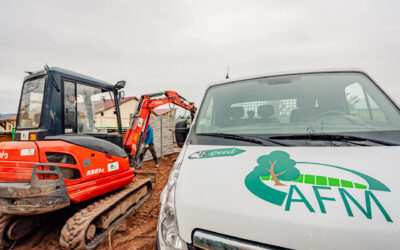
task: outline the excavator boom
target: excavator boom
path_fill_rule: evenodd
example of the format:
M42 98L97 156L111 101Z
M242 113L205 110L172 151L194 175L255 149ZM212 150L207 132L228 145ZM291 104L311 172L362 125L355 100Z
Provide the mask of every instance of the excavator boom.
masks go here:
M124 142L125 151L128 152L132 160L133 165L137 164L137 160L139 155L140 149L150 121L150 114L158 115L153 111L157 108L167 104L173 104L182 108L190 111L192 117L193 119L196 108L193 102L190 102L176 92L172 91L165 91L163 92L154 93L152 94L142 95L139 101L138 107L133 120L130 127L127 131Z

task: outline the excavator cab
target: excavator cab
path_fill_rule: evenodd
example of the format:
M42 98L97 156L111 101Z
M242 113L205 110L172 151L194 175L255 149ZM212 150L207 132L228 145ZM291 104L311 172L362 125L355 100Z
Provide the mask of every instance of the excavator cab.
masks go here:
M108 141L117 145L123 148L123 143L121 119L119 105L121 94L121 90L125 85L124 81L119 82L115 85L110 84L81 74L55 67L45 67L45 69L31 74L25 77L20 100L17 118L17 123L15 137L15 141L29 141L44 140L47 136L64 135L87 135ZM106 133L110 128L117 133Z

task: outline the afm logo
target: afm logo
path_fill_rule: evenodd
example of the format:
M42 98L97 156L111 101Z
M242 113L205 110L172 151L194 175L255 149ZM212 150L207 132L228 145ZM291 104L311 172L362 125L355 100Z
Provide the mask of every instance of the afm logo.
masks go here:
M340 198L349 217L354 217L350 204L355 205L368 219L372 219L372 208L371 204L374 203L388 222L393 222L390 216L376 196L377 191L391 192L387 186L378 180L367 175L356 171L338 166L312 162L297 162L290 158L289 154L283 151L274 151L269 154L260 156L257 160L258 165L245 177L245 185L250 192L259 198L274 205L282 206L287 212L293 209L293 203L303 204L310 213L315 213L317 209L310 204L310 199L315 199L319 207L320 212L324 214L328 213L325 204L328 202L338 202L333 196L332 191L338 190ZM320 167L327 167L341 170L359 177L364 180L365 184L362 184L329 176L317 176L309 174L303 175L297 167L303 164L309 165L316 165ZM364 205L349 193L351 189L357 192L364 192L365 201ZM315 197L305 197L304 192L305 184L311 184L313 192ZM289 188L288 192L283 191L285 186ZM321 195L321 190L325 190L325 196Z
M8 153L4 152L4 149L0 154L0 159L8 159Z

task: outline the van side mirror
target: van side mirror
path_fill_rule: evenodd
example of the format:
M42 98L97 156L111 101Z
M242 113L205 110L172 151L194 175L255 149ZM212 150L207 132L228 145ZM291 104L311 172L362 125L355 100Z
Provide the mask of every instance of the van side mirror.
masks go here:
M175 126L175 138L178 146L182 148L184 144L190 129L189 127L188 129L188 124L187 120L181 120L177 122Z

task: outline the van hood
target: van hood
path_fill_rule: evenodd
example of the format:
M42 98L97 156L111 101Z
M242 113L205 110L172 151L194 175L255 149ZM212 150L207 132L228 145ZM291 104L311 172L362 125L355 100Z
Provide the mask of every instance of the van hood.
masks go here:
M400 247L400 205L399 196L400 190L399 171L400 159L395 155L400 155L400 147L378 146L374 147L234 147L189 145L181 159L182 163L176 187L175 200L178 228L180 236L188 243L192 243L192 234L197 229L274 246L301 249L373 249L396 248Z

